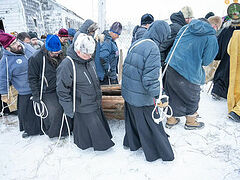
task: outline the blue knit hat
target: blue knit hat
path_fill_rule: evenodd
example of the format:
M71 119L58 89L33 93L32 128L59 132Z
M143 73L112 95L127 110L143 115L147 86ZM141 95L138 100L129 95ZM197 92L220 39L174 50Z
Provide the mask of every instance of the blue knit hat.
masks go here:
M76 30L72 28L69 28L68 31L68 36L70 36L74 37L74 36L76 32Z
M53 52L57 52L61 50L61 43L58 36L56 35L47 35L46 41L45 44L45 48L49 51Z

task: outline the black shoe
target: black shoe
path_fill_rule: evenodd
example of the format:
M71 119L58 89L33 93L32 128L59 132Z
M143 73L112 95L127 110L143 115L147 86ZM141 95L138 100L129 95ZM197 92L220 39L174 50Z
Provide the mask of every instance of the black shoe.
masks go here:
M2 115L5 116L9 116L10 113L6 112Z
M218 95L212 92L211 94L213 99L219 101L217 100L221 100L221 97Z
M16 115L17 116L18 115L18 111L17 110L9 113L12 115Z
M24 133L23 131L22 138L26 138L30 136L25 132Z
M239 122L240 124L240 116L235 113L236 112L231 111L228 115L228 117L232 120L236 122Z

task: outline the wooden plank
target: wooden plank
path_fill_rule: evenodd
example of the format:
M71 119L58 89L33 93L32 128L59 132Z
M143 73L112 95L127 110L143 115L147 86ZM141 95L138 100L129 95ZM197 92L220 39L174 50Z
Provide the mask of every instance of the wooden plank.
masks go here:
M119 62L119 70L118 79L120 85L122 81L122 76L123 62L123 53L122 49L120 49Z

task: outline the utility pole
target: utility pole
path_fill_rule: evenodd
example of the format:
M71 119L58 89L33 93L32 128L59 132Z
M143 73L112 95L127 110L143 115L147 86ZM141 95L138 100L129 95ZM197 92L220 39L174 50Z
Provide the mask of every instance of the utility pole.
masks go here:
M98 0L98 24L100 29L99 33L102 33L106 28L106 0Z

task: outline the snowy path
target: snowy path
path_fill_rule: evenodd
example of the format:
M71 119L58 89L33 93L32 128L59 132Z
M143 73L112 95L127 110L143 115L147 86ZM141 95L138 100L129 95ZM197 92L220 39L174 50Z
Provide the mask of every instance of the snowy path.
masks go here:
M48 180L63 180L67 179L72 180L110 180L115 179L128 180L155 180L159 179L166 180L178 179L195 180L240 180L240 125L227 119L227 104L225 100L215 102L208 93L202 91L199 113L202 118L200 120L204 122L206 126L204 129L195 131L187 131L183 128L185 120L182 117L180 125L170 130L166 130L170 137L170 141L173 147L176 159L172 162L164 162L160 160L150 163L145 160L144 155L141 149L135 152L131 152L123 148L122 144L124 133L124 121L109 121L113 136L113 140L116 145L111 149L105 152L95 152L91 149L83 151L79 149L72 143L69 146L68 139L62 140L56 149L52 152L50 152L57 140L55 139L51 140L43 136L37 136L26 139L21 139L21 133L18 131L17 118L14 117L0 118L0 180L11 180L15 179L20 180L31 179Z

